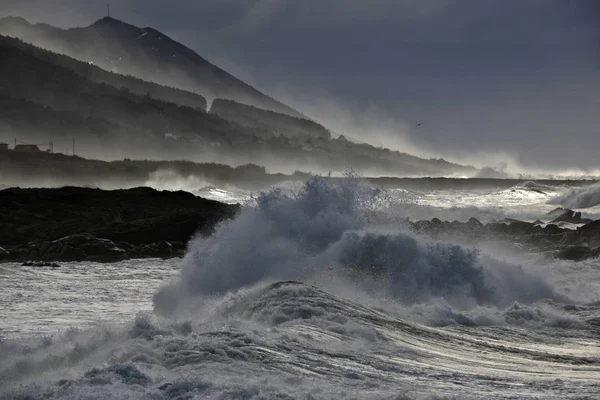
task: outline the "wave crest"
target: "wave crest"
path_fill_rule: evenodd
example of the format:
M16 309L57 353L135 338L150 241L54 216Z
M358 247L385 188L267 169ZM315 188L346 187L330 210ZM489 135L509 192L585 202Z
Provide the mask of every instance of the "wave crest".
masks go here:
M463 307L480 304L506 306L515 301L526 302L559 296L541 279L527 274L521 267L481 255L478 251L451 244L426 242L401 229L378 231L368 226L362 212L375 202L380 192L364 185L357 179L352 177L335 183L325 178L316 178L307 182L297 193L289 194L276 190L259 195L256 207L246 207L236 219L221 224L211 238L194 238L183 262L180 278L161 288L154 300L156 312L169 316L183 307L192 308L206 296L221 294L267 280L298 280L315 279L318 284L344 280L356 282L365 290L393 298L408 304L428 301L433 298L444 298L452 304Z
M596 206L600 204L600 183L573 189L566 193L549 200L549 204L553 204L560 205L566 208L573 209L588 208Z

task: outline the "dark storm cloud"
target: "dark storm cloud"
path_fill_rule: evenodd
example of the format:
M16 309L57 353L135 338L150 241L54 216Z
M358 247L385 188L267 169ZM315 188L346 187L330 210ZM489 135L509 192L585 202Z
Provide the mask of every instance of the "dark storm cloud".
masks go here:
M420 153L461 157L478 153L506 153L527 164L551 166L594 166L600 141L600 94L600 2L593 0L371 0L209 0L195 1L121 0L112 2L113 16L141 26L153 26L192 47L202 55L262 89L292 103L314 117L328 123L341 133L354 129L351 134L376 143L406 145L407 141L422 149ZM65 26L86 25L103 15L107 1L71 0L10 1L0 11ZM412 128L417 122L424 122L419 129Z

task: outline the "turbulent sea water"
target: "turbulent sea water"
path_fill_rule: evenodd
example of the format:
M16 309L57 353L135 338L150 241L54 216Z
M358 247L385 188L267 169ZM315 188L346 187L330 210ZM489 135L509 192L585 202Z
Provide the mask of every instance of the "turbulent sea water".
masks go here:
M600 260L574 262L552 261L484 246L434 241L402 229L396 222L401 218L460 220L476 217L485 222L507 218L550 221L548 212L559 206L581 209L587 217L600 218L598 189L538 185L532 182L507 189L490 190L418 192L398 189L383 191L364 186L358 179L349 179L333 184L319 178L293 190L274 190L253 198L236 219L221 224L211 239L194 238L183 260L134 260L112 264L66 263L57 268L24 267L14 264L0 264L0 398L181 399L553 399L600 399ZM248 195L230 190L205 189L225 198L249 200ZM381 216L376 219L364 217L373 209Z

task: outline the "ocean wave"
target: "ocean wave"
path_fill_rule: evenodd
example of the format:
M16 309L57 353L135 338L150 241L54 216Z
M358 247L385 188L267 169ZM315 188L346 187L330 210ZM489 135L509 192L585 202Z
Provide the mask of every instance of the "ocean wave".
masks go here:
M240 203L248 203L251 198L251 194L246 191L231 185L220 182L218 183L213 180L197 175L184 175L172 170L166 169L159 169L150 174L144 185L159 190L179 191L180 190L186 191L205 198L231 204Z
M295 192L274 190L260 195L255 207L245 207L235 220L223 222L212 237L192 240L178 277L155 293L155 314L142 314L120 326L83 330L73 329L54 337L0 341L0 398L205 399L372 399L582 398L596 395L600 360L594 316L600 314L599 304L575 305L541 277L514 262L494 258L475 249L418 238L400 228L375 229L364 215L376 206L381 193L352 178L335 183L317 177Z
M592 340L582 341L586 331L578 332L578 339L572 340L565 336L559 341L554 340L554 333L541 330L530 334L519 329L486 330L460 330L432 328L399 319L385 312L299 282L286 281L260 284L227 294L213 303L208 314L196 320L174 322L142 314L124 328L107 328L90 331L73 330L60 337L0 343L0 398L19 398L185 399L192 398L223 399L302 399L372 398L376 399L477 398L483 393L495 398L524 398L528 397L565 398L564 386L569 385L571 397L591 395L596 388L595 378L600 371L600 353ZM511 319L538 320L545 317L533 308L514 304L504 311ZM561 379L561 385L547 386L543 383Z
M246 207L235 220L223 222L211 238L197 238L191 242L178 279L161 288L155 297L155 310L163 315L174 315L183 308L195 308L204 296L218 295L266 280L314 279L321 283L343 279L361 282L363 288L371 292L380 291L382 296L390 296L405 304L425 302L433 298L444 298L452 304L463 307L485 304L503 307L515 301L530 302L546 298L565 300L539 277L529 274L524 268L483 255L479 251L451 244L424 241L401 229L382 231L370 229L365 220L363 211L376 203L380 192L364 186L358 179L350 178L337 183L315 177L293 196L277 190L262 194L257 199L257 207Z
M596 183L588 186L573 189L564 194L558 196L550 200L548 204L560 205L566 208L573 209L590 208L600 204L600 184Z

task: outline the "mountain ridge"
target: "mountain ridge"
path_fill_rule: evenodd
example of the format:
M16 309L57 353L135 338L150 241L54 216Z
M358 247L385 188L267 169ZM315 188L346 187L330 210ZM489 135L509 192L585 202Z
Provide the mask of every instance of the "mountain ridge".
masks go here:
M79 60L91 62L109 71L136 76L144 80L198 93L210 101L215 98L223 98L305 119L301 113L267 95L205 59L195 51L176 41L165 34L151 27L141 28L111 17L105 17L86 27L62 29L45 24L32 24L20 17L8 17L0 19L0 34L19 37L41 47L67 55Z
M225 118L203 110L203 98L189 99L185 93L151 95L169 88L155 87L147 94L138 87L131 91L133 79L106 73L98 77L85 72L98 67L17 40L0 36L0 49L3 53L0 78L0 133L10 133L10 137L0 138L5 141L16 136L31 143L38 143L61 140L57 145L62 146L77 137L79 154L106 159L131 158L184 159L192 161L215 161L232 164L249 163L261 164L280 172L308 169L316 173L341 172L351 167L365 175L426 176L471 175L476 168L451 163L444 160L427 160L407 154L362 143L351 142L341 137L334 139L326 128L306 119L301 119L261 109L242 103L222 102ZM123 24L119 29L132 30L130 26ZM140 82L150 88L153 82ZM215 99L218 107L213 111L219 111L219 99ZM111 20L100 23L115 24Z

